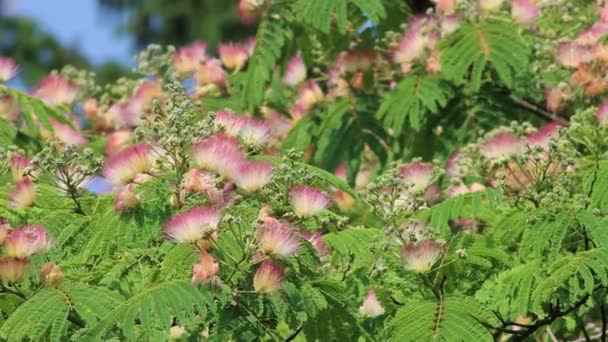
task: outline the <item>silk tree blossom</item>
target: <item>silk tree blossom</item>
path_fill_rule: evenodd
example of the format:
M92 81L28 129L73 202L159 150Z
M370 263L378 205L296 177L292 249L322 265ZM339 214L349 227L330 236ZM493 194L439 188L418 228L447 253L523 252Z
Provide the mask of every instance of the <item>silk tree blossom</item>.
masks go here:
M296 105L300 105L301 107L307 111L317 104L323 101L324 95L321 89L315 81L311 80L304 83L300 88L298 96L296 100Z
M266 145L270 141L271 137L271 128L268 122L264 120L256 118L243 117L243 122L241 126L238 134L245 143L250 145L261 146Z
M153 150L151 146L145 143L140 143L129 147L120 152L113 155L108 158L105 163L102 172L103 176L113 184L118 185L123 185L129 183L139 174L146 174L151 172L155 165L158 155Z
M481 10L485 12L493 12L499 10L502 5L504 1L505 0L478 0L478 5Z
M25 258L37 253L45 252L51 248L52 241L45 228L39 225L26 225L21 228L10 230L4 242L4 255L15 258Z
M512 5L511 11L514 22L521 24L533 24L537 17L541 15L541 9L536 5L535 0L513 0Z
M424 26L416 26L412 27L410 24L410 28L406 32L404 36L392 52L392 59L394 63L401 64L408 64L413 62L421 57L425 50L427 45L427 37L424 33Z
M189 74L195 71L202 61L203 62L206 58L206 43L201 41L195 41L189 45L182 47L178 51L174 52L171 58L172 63L179 74L185 75Z
M401 167L399 171L405 182L410 185L409 191L413 192L418 192L423 191L429 187L433 179L433 165L428 163L418 162L414 162L405 165Z
M39 278L42 284L48 286L57 286L63 282L64 278L64 274L60 267L56 264L52 262L47 262L42 265L40 269Z
M0 117L10 122L15 122L19 120L21 113L20 107L18 102L14 98L9 95L0 95Z
M192 193L205 193L212 189L216 187L217 180L215 175L210 172L203 172L199 169L193 168L186 173L183 178L182 186L187 192Z
M19 67L12 58L0 56L0 82L4 82L7 81L12 78L18 73L19 69Z
M34 204L36 197L36 191L33 183L30 178L26 177L16 182L15 187L8 191L8 200L9 204L12 208L19 209L24 209L30 207Z
M556 58L558 62L562 65L569 68L578 68L582 64L587 63L591 61L595 58L595 53L591 47L573 42L567 42L559 45L557 52Z
M271 260L266 260L261 263L254 276L253 283L255 292L262 293L268 293L272 292L281 288L284 276L284 272L282 268L278 264Z
M549 111L553 113L559 112L563 108L566 99L566 95L563 90L558 87L547 87L544 93L546 102L546 106Z
M314 232L302 231L301 233L302 237L310 243L315 250L316 253L319 258L323 258L327 256L331 253L331 248L322 240L322 236L321 232Z
M288 63L286 69L285 74L282 79L283 83L289 86L296 86L306 80L307 73L307 69L302 57L299 54L292 57Z
M274 168L270 162L258 161L251 161L243 160L238 166L233 180L237 187L249 193L259 190L268 184L272 179Z
M247 45L243 44L229 43L219 44L218 51L219 55L223 65L228 69L233 70L240 70L244 66L249 56Z
M140 201L139 197L134 191L137 186L137 183L130 183L130 184L122 186L118 189L116 191L114 206L117 212L124 212L135 208L139 206Z
M214 277L219 273L219 264L214 257L204 250L202 250L199 257L199 262L193 266L192 283L196 284L199 283L206 283Z
M492 160L508 157L519 153L523 151L524 144L523 144L522 140L507 132L501 132L483 142L479 152L486 158Z
M442 16L440 19L440 24L441 36L445 36L449 35L453 33L460 27L461 23L461 17L458 15L450 15L446 16Z
M269 124L271 130L271 134L272 138L282 141L282 139L286 138L293 125L289 118L278 111L274 109L265 106L260 109L264 117Z
M436 3L436 10L440 13L446 15L450 15L454 13L456 9L457 4L457 0L434 0L432 1Z
M608 101L603 101L599 106L596 115L597 120L600 125L608 125Z
M552 138L556 137L559 133L560 128L564 127L564 125L558 121L554 121L547 124L539 129L535 132L529 134L526 138L527 144L531 146L538 146L546 150L549 148L549 143Z
M223 129L225 134L231 137L237 137L244 123L244 117L236 114L229 111L219 111L215 113L215 117L214 121L217 126Z
M310 217L316 215L326 209L331 205L331 198L324 192L312 186L300 185L296 185L290 191L290 201L295 213L299 217Z
M3 221L5 220L0 219L0 246L3 243L11 228L9 224L5 222Z
M366 71L372 68L373 65L377 58L376 53L372 50L348 50L338 55L335 65L338 67L341 72L352 73L360 71Z
M414 243L408 243L403 246L402 251L402 258L408 269L417 273L425 273L431 270L431 268L439 258L442 252L442 245L434 240L427 239Z
M19 181L23 179L25 175L26 168L28 168L31 164L29 158L21 154L15 154L11 156L10 161L11 170L12 176L14 181Z
M447 160L445 165L446 175L453 178L459 177L463 175L463 162L462 157L459 150L454 150L450 155Z
M188 211L176 215L166 222L164 229L164 234L165 238L173 242L180 243L191 243L201 239L209 235L217 230L221 217L221 213L219 209L215 207L194 207Z
M242 23L248 25L254 24L261 11L264 4L266 0L239 0L237 7L238 14Z
M88 139L79 131L71 127L70 125L63 123L51 118L50 121L54 131L54 137L61 142L67 145L82 146L88 143ZM72 123L76 126L76 122Z
M107 156L114 155L128 147L133 137L132 131L128 130L119 130L121 131L116 131L112 133L108 136L107 142L104 151Z
M29 260L25 258L14 258L7 257L3 258L0 258L0 280L10 282L16 282L22 279L29 264Z
M260 250L266 254L281 257L287 257L296 254L300 246L298 234L292 226L285 222L282 222L272 217L267 217L263 219L264 222L258 230L258 241Z
M363 303L359 308L359 314L365 317L369 317L371 318L379 316L384 314L385 310L380 303L377 298L374 290L370 289L367 293L367 295Z
M237 169L244 159L237 140L222 134L216 134L200 141L194 144L191 151L192 156L195 163L198 167L208 170L216 172L226 179L232 180L236 177Z
M222 67L220 61L216 59L208 59L198 68L194 76L196 82L199 87L209 86L213 85L221 90L225 89L227 84L226 73ZM199 92L206 93L207 89L203 89L204 91L199 90Z
M50 74L40 81L33 91L33 95L43 100L47 105L68 105L75 101L80 89L71 81L65 77L57 74Z

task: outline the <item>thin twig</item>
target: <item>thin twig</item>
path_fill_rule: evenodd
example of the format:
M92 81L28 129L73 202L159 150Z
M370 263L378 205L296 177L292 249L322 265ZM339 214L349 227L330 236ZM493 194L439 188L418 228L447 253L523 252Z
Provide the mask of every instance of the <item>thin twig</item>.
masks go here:
M553 114L542 109L531 103L512 94L508 97L514 102L520 106L525 108L536 114L541 116L546 119L557 121L564 124L568 124L568 121Z

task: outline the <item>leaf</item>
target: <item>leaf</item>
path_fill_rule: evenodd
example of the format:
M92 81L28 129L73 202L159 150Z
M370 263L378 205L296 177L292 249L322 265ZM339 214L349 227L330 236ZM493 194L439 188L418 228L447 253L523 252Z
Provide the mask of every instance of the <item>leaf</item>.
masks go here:
M307 24L325 33L329 33L332 21L335 19L340 33L346 33L347 17L347 13L346 8L347 4L347 0L334 0L330 1L322 0L299 0L296 4L296 11L298 20L305 24Z
M379 229L367 228L351 228L346 230L327 234L322 239L331 246L334 252L347 257L352 254L354 258L351 268L354 270L363 267L370 267L376 257L375 253L372 247L374 243L380 240L382 233Z
M379 23L382 18L383 20L386 16L386 12L381 0L351 0L351 3L360 9L367 17L370 20L374 23Z

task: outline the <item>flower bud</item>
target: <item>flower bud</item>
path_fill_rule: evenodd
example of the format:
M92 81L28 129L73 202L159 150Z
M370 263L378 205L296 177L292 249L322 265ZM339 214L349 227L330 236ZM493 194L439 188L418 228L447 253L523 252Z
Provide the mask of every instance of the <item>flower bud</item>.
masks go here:
M359 312L362 316L371 318L379 316L385 313L384 309L378 300L374 291L370 289L367 293L367 295L364 301L362 306L359 308Z
M1 57L0 55L0 82L4 82L10 79L16 75L19 70L19 67L12 58L6 57Z
M4 254L10 257L19 258L28 257L35 253L47 251L51 247L52 243L51 239L46 230L42 226L36 225L27 225L17 229L10 230L7 235L4 242Z
M33 182L27 177L22 179L16 183L15 187L8 192L8 200L11 207L18 209L22 209L27 208L33 205L36 198L36 191Z
M13 258L10 257L6 258L0 258L0 280L5 281L12 282L16 282L22 279L25 273L26 269L29 264L29 260L26 258Z
M297 85L303 82L306 78L307 74L307 70L303 60L300 55L294 55L290 60L287 65L284 77L283 76L282 82L287 85L292 87Z
M64 275L60 267L56 264L52 262L48 262L43 264L40 270L40 279L43 284L51 286L56 286L60 284L64 279Z
M201 251L198 263L193 266L193 270L192 283L205 283L213 277L215 277L219 272L219 265L217 261L210 254L205 251Z
M254 276L253 282L254 290L259 293L268 293L277 290L281 288L284 275L284 272L282 268L272 260L265 260L259 267L256 272Z

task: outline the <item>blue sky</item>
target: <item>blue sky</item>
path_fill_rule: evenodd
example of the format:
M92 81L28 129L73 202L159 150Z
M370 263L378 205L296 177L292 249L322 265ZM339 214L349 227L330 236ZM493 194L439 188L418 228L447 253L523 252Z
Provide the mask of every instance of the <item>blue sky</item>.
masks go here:
M110 15L99 8L96 0L8 0L8 15L17 15L31 18L38 22L42 30L49 32L65 45L76 48L94 64L99 64L110 60L114 60L125 65L132 65L134 52L132 48L132 40L127 36L118 36L117 29L121 20L126 20L116 15Z

